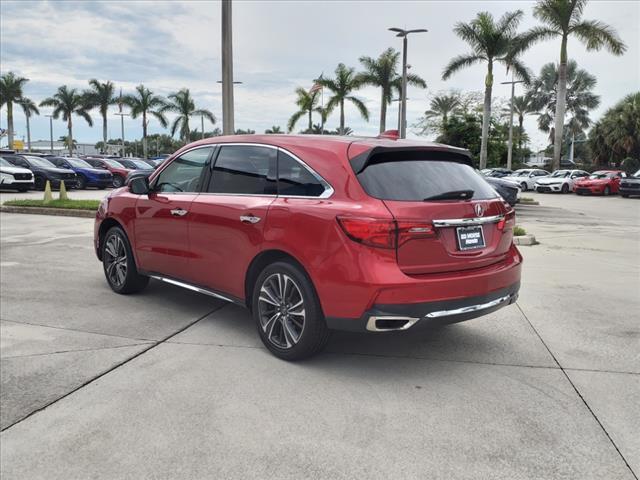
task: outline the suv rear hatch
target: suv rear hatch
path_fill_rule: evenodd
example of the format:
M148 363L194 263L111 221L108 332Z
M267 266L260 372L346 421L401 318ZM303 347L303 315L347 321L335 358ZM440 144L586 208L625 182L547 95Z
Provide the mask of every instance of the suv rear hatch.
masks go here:
M505 259L512 242L512 231L515 221L514 211L471 166L471 159L462 151L421 148L410 149L405 147L400 149L384 148L375 148L351 159L351 164L361 185L370 196L382 200L395 219L397 226L396 258L400 269L408 275L416 275L460 271L488 266Z

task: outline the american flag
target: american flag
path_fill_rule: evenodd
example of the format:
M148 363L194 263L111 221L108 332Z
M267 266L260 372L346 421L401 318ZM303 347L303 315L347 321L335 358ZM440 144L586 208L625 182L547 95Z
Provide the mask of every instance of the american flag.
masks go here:
M315 81L312 87L310 88L309 93L312 94L322 89L323 88L319 81L323 79L323 74L321 74L319 78L315 80Z

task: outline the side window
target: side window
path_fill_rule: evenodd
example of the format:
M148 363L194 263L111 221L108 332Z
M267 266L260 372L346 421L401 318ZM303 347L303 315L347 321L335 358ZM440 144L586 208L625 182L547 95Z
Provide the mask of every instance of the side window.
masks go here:
M212 193L245 194L276 194L276 183L275 178L277 149L258 146L235 146L231 145L221 147L215 163L208 191Z
M301 196L307 196L316 197L321 195L326 190L323 185L311 172L289 155L279 150L278 157L278 195Z
M200 184L202 172L214 147L200 148L187 152L174 160L160 173L155 183L154 191L167 192L187 192L192 193L200 191Z

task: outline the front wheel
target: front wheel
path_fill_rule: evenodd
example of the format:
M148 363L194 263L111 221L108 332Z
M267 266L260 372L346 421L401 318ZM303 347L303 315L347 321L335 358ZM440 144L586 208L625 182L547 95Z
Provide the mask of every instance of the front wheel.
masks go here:
M524 192L528 190L527 184L526 182L522 182L521 185L521 190Z
M624 198L629 198L629 194L622 194L620 195Z
M314 288L306 273L297 266L288 262L277 262L265 268L257 278L252 297L253 316L262 342L275 356L285 360L299 360L317 354L326 344L331 334L327 326Z
M609 186L605 186L605 187L603 191L603 195L606 196L610 195L610 188Z
M561 188L561 193L564 194L568 194L569 192L569 185L567 184L563 184Z
M139 275L129 242L125 233L120 227L116 226L108 230L102 243L102 255L103 267L108 284L117 293L123 294L134 293L140 291L146 287L150 277Z
M114 188L118 188L122 187L124 183L124 178L119 175L115 175L113 178L113 186Z
M85 189L86 187L86 180L83 176L79 175L77 179L76 189Z

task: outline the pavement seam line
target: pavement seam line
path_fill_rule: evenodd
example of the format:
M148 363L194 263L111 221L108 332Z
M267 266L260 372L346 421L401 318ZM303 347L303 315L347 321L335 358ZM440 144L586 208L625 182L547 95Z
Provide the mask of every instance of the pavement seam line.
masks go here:
M527 316L517 301L516 304L518 308L538 337L558 366L558 367L576 393L584 405L600 427L603 432L609 440L624 463L635 479L638 480L638 477L602 423L567 373L551 350Z
M220 310L230 304L224 303L205 314L169 335L164 338L149 345L149 347L143 349L139 352L131 356L84 382L80 385L61 396L34 410L28 414L0 430L0 432L4 432L34 415L46 409L50 406L60 401L124 365L154 348L164 343L171 338L181 333L205 318L215 312Z
M111 346L88 348L74 349L58 351L29 354L21 355L17 355L1 357L2 360L40 356L53 355L66 353L85 352L114 349L115 349L149 344L153 342L143 342L137 343L123 345Z
M20 324L40 327L70 331L81 333L85 333L90 334L106 336L144 342L156 342L159 340L144 338L126 337L126 336L90 331L57 326L53 326L41 324L30 322L18 321L0 318L0 322L7 322Z

